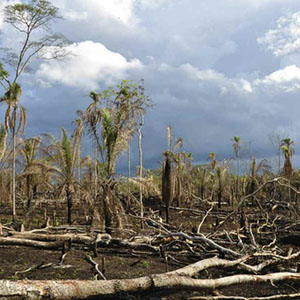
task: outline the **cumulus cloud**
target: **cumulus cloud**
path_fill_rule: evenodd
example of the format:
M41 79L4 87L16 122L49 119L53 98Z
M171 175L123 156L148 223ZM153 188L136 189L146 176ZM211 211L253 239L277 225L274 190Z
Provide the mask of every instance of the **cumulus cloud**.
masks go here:
M41 83L46 86L53 83L61 83L70 86L74 86L86 89L93 89L97 87L99 82L103 81L109 83L126 77L126 72L130 70L142 68L142 64L139 60L135 59L129 61L118 53L111 51L101 44L90 41L84 41L86 42L77 43L70 45L67 50L72 54L64 63L59 63L55 61L42 63L37 71L36 76Z
M279 57L293 54L299 52L300 48L300 12L296 12L288 16L281 17L277 20L277 24L276 28L268 31L261 37L257 39L258 43L264 46L268 50L272 52L275 56Z
M267 76L266 76L262 79L258 79L254 81L254 85L258 86L257 87L265 85L266 86L272 87L273 91L275 87L275 89L279 89L283 90L287 92L291 92L296 90L300 90L300 68L299 68L295 65L291 65L276 71Z
M231 92L248 93L252 93L252 87L250 82L244 79L240 78L228 78L223 74L212 69L200 70L196 68L189 64L185 64L180 67L181 71L182 70L191 78L196 79L200 81L204 81L213 83L217 88L218 86L220 90L220 94L233 93Z

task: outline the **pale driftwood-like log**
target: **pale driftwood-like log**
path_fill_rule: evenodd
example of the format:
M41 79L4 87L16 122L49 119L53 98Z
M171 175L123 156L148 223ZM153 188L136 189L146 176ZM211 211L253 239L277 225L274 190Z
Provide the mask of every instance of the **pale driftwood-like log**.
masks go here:
M3 244L8 245L32 246L36 245L41 247L42 249L44 244L45 249L55 249L54 245L62 245L62 242L70 241L74 243L90 245L95 243L95 237L91 237L87 235L81 234L44 234L28 232L21 233L19 232L9 232L13 237L4 238L0 239L0 246L3 239ZM130 242L128 240L116 239L112 238L106 234L97 234L97 247L112 248L121 248L130 249L138 251L148 251L154 253L159 253L159 248L146 243ZM50 246L50 248L47 248L46 245ZM54 248L51 248L52 244Z
M215 279L195 279L185 276L173 275L167 274L163 274L146 276L134 279L111 280L97 281L76 281L72 280L56 281L38 281L40 280L30 281L24 280L16 281L0 280L0 299L29 299L33 300L38 299L66 300L83 299L117 295L124 293L139 293L163 291L167 291L171 292L181 290L198 291L210 289L213 290L219 288L238 284L251 283L255 283L284 281L289 280L300 281L300 273L276 273L265 275L236 275Z
M22 233L13 231L8 233L15 238L22 239L26 239L42 241L58 241L63 242L71 240L72 242L77 243L83 243L81 244L89 243L93 241L94 237L87 236L86 234L70 234L72 233L66 234L44 234L38 233L24 232Z
M7 237L0 237L0 245L9 245L18 246L33 247L41 249L47 249L51 250L55 249L59 249L62 247L62 243L60 242L46 242L38 241L27 239L23 239Z
M230 296L197 296L188 298L188 300L283 300L296 299L300 299L300 293L295 293L293 294L282 294L269 296L259 297L250 297Z
M231 267L242 264L249 258L249 256L245 256L245 257L235 260L232 261L223 259L216 257L208 258L195 263L184 267L174 271L169 272L168 274L171 275L175 275L192 277L203 271L211 268L220 267Z

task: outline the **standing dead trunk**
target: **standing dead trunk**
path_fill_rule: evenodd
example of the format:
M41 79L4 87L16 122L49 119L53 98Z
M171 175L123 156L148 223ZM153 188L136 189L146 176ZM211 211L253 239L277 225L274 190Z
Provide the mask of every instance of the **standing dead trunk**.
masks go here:
M13 142L13 151L12 170L12 221L15 222L16 220L16 132L15 127L17 114L16 109L18 108L14 107L13 116L12 136Z
M140 125L138 129L138 140L139 158L139 181L140 179L139 187L139 191L140 209L140 215L142 219L140 220L143 220L144 214L143 194L143 186L141 182L143 175L143 166L142 147L142 128L144 124L144 117L142 114ZM141 221L141 226L143 229L143 221Z
M218 199L218 208L220 209L221 208L222 198L222 189L223 188L219 187L217 195Z
M162 173L162 198L163 202L165 205L166 219L166 223L169 223L169 207L172 202L173 196L173 191L172 176L171 163L169 155L170 155L168 152L165 154L166 158L163 164Z
M178 208L179 207L183 206L182 205L182 184L181 179L178 174L175 179L174 177L174 182L175 188L174 186L175 192L174 200L175 198L176 200Z
M72 216L71 218L72 212L72 194L70 188L69 184L68 186L67 184L66 190L67 206L67 216L68 214L67 219L69 220L67 220L69 225L71 225L72 221Z
M105 231L106 233L111 234L112 214L110 204L111 206L111 187L109 183L105 183L103 187L103 207L104 215Z
M31 201L33 197L32 186L31 184L32 180L32 175L30 174L26 176L26 183L27 199L27 207L29 210L31 203Z
M131 201L131 190L129 182L131 175L131 151L130 142L128 142L128 153L127 151L128 157L127 155L128 161L128 191L127 204L125 205L130 205Z

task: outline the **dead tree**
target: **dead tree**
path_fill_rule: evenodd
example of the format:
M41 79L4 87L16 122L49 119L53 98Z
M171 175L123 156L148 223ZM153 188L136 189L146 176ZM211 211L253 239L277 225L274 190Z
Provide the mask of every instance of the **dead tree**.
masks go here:
M162 167L162 201L165 205L166 221L166 223L169 223L169 206L171 205L173 197L173 190L172 171L170 154L171 153L167 152L163 155L166 157Z

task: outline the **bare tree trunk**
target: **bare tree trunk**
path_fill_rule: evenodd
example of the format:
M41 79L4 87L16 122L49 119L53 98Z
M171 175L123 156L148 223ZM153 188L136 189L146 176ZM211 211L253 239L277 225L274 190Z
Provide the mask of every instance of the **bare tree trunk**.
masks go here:
M111 206L111 188L109 183L105 183L103 187L103 209L104 213L105 231L106 233L111 234L112 216L111 209L110 204Z
M98 180L97 171L97 146L95 142L94 149L94 202L96 201L97 195L97 184Z
M15 222L16 220L16 133L15 129L16 123L16 108L14 108L13 115L12 137L13 139L13 152L12 171L12 221Z
M237 150L237 157L236 155L237 163L237 174L236 189L236 196L238 202L240 198L240 184L239 179L240 181L239 175L240 171L239 160L239 150Z
M91 226L94 222L96 213L96 206L98 190L98 182L97 165L97 145L95 141L94 148L94 184L94 196L92 202L92 214L90 222L91 220ZM92 175L91 176L92 178ZM91 184L92 186L92 183Z
M0 299L15 299L13 300L26 299L38 300L45 299L61 300L82 299L98 299L109 296L114 296L131 293L137 293L161 291L182 291L186 290L191 291L201 291L209 289L215 290L222 287L248 283L267 282L287 281L291 280L295 281L299 281L300 277L299 273L276 273L264 275L236 275L215 279L196 279L185 276L174 274L170 273L147 276L133 279L91 281L75 280L53 281L45 280L41 281L37 280L22 280L16 281L0 280Z
M169 153L167 153L165 162L163 163L162 178L162 199L166 209L165 211L166 213L166 223L169 223L169 206L171 205L173 197L173 192L172 194L173 188L172 179L171 162L169 157Z
M27 197L27 208L30 208L31 202L33 195L31 182L32 180L32 175L30 174L26 176L26 181Z
M72 200L72 194L70 190L70 186L68 185L67 184L66 190L67 206L68 210L67 215L68 213L67 220L69 225L71 225L72 221L71 218L72 220L72 203L73 205Z
M144 117L142 114L140 125L138 129L138 139L139 157L139 178L140 182L139 187L139 192L140 210L140 215L142 219L144 216L143 194L143 186L141 182L141 181L143 177L143 166L142 147L142 128L144 124ZM141 221L142 223L140 224L143 224L143 222ZM143 228L143 225L142 226Z
M128 144L127 159L128 157L128 178L132 177L131 176L131 154L130 141Z

